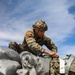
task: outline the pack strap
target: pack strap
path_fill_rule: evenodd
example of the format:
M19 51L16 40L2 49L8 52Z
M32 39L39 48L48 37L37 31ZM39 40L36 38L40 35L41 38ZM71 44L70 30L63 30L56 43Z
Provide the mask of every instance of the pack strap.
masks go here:
M60 64L60 74L65 74L65 60L64 60L61 58L59 58Z

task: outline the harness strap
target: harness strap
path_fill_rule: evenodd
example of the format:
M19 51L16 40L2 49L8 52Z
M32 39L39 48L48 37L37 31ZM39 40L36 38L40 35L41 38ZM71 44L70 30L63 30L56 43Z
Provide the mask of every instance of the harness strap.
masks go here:
M65 74L65 60L64 60L60 58L59 57L60 65L60 74Z

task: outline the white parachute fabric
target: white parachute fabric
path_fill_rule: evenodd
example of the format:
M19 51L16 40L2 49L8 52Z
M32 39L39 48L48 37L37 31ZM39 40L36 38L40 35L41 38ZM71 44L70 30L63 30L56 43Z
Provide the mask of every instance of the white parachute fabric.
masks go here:
M8 48L4 48L0 47L0 75L16 75L16 70L20 68L21 68L20 61L20 57L18 53L13 50Z
M0 62L0 75L2 74L3 75L16 75L16 70L21 67L19 63L15 61L3 59L1 59Z
M13 50L8 48L4 48L0 47L0 59L8 59L20 62L20 58L19 54L15 51Z
M60 74L65 74L65 60L64 60L61 58L59 58L60 66L59 71L60 69Z
M28 71L29 75L31 75L31 71L32 73L34 72L35 74L32 75L36 75L37 74L37 75L49 75L49 62L51 61L47 59L41 58L40 57L37 57L29 52L25 51L20 54L20 57L21 57L22 68L25 69ZM32 72L32 71L34 71ZM34 69L34 70L33 69ZM23 75L24 75L24 74Z

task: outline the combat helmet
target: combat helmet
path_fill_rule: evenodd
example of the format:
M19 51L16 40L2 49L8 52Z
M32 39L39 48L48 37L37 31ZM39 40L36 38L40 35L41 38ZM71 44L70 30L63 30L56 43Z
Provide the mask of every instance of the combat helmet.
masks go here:
M47 31L48 28L47 25L44 20L40 20L36 22L33 26L33 28L37 27L38 28L41 30Z

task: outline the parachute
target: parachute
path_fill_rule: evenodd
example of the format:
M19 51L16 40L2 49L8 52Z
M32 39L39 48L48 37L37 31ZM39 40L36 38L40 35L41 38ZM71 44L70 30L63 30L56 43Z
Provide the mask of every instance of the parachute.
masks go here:
M65 56L67 57L63 58L59 58L61 57L57 58L50 58L48 57L47 59L43 57L37 57L30 53L31 52L25 52L27 51L20 53L22 54L19 54L15 51L13 49L5 48L1 48L0 46L0 75L75 75L75 56L71 54Z

